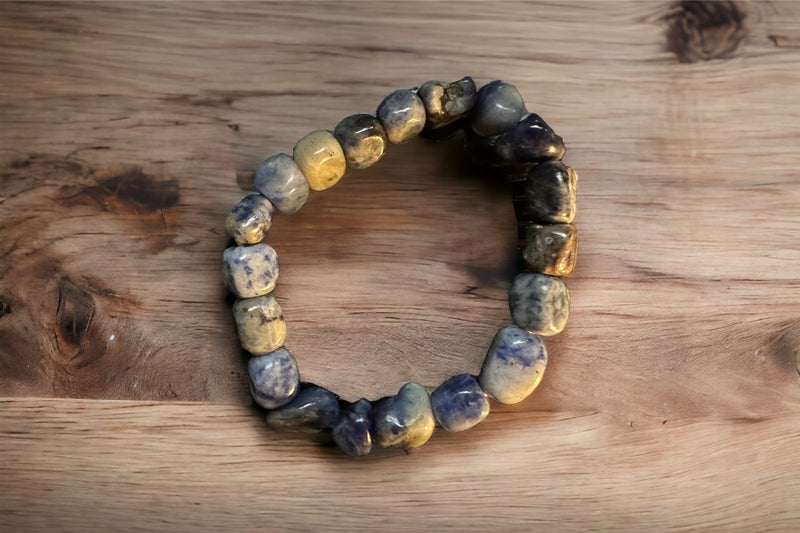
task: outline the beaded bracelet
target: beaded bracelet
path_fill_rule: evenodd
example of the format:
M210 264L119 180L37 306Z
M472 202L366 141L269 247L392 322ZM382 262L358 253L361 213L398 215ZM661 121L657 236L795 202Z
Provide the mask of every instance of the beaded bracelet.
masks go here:
M576 173L561 162L566 150L562 140L538 115L527 112L522 98L513 84L494 80L478 90L470 76L451 83L429 81L417 88L394 91L381 102L375 113L346 116L332 131L312 131L296 144L292 156L282 153L267 158L258 167L253 177L256 193L249 194L232 209L225 220L226 231L237 243L223 252L223 281L237 298L232 308L241 346L252 355L248 363L250 390L256 403L267 410L266 423L273 430L304 432L330 431L338 447L349 456L369 454L375 441L380 447L416 448L431 438L436 424L450 432L466 430L483 420L490 411L489 398L505 404L517 403L528 397L541 381L548 359L543 337L560 333L567 323L571 294L561 278L574 270L578 237L573 223L576 207ZM353 403L344 402L327 389L301 381L296 359L284 346L286 328L283 312L272 292L278 277L278 259L275 250L262 242L269 231L274 210L286 215L299 211L311 192L330 188L342 178L347 167L357 169L372 166L383 156L389 143L403 143L420 134L438 140L460 132L472 160L512 182L524 270L510 284L509 305L513 324L500 329L492 341L479 375L461 374L450 378L430 393L416 381L404 384L396 395L371 402L363 398Z

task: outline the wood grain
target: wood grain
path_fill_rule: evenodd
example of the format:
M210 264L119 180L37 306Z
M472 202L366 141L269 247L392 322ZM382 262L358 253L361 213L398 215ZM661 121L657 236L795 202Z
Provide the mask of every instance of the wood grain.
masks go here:
M0 409L0 521L12 529L254 529L267 523L277 529L483 529L797 530L800 375L800 91L800 10L794 3L405 3L201 3L4 3L0 5L0 391ZM568 281L574 299L567 331L548 342L552 364L535 396L516 406L495 405L487 422L466 434L442 435L409 456L387 453L355 463L316 441L268 433L252 408L219 265L226 242L222 222L261 158L290 148L308 130L333 127L346 114L372 111L387 92L431 79L457 79L467 73L481 83L500 78L515 82L532 110L542 115L568 143L567 162L579 172L579 265ZM505 292L517 266L513 212L506 188L465 165L458 143L419 140L392 149L375 168L349 172L335 188L314 196L298 215L277 218L268 240L281 255L280 299L289 325L288 345L300 360L302 376L352 399L390 394L411 378L431 388L453 373L477 371L493 332L509 321Z

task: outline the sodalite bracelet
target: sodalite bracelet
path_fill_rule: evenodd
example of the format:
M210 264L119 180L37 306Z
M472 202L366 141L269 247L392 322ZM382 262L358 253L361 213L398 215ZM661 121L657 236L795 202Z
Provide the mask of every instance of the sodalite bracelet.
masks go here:
M267 426L278 431L311 432L330 431L338 447L349 456L369 454L373 446L413 449L427 442L437 424L448 432L466 431L489 415L491 399L504 404L518 403L528 397L541 381L549 357L542 337L559 334L567 323L571 296L562 278L570 273L576 264L577 235L573 220L575 215L577 174L561 162L567 148L540 116L528 112L518 90L508 82L494 81L477 90L471 77L448 83L429 81L417 88L394 91L381 102L374 115L358 114L345 117L332 131L320 130L309 133L295 145L292 156L282 153L266 158L253 174L256 192L248 195L228 213L225 229L236 244L223 252L223 280L237 299L232 308L241 346L252 355L247 366L251 393L256 403L267 410ZM431 392L416 382L405 383L395 395L371 402L365 398L349 404L325 388L302 382L297 361L284 345L286 330L283 312L272 292L279 276L277 253L263 241L269 231L275 209L285 216L297 212L307 200L310 190L320 191L336 185L348 168L367 168L380 160L390 143L403 143L420 134L435 139L451 136L462 132L466 152L480 165L512 182L524 271L513 280L509 293L509 308L514 325L502 327L491 342L479 375L462 374L452 377Z

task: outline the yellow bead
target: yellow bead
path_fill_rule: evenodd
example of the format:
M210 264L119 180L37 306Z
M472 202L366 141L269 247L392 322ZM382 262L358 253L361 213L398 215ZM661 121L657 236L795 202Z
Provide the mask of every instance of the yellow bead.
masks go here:
M294 147L293 158L305 176L310 188L317 191L324 190L333 186L342 178L346 169L346 160L342 147L331 132L323 130L318 130L308 134L299 141Z
M238 299L233 306L233 313L242 347L252 354L262 354L274 351L283 345L286 337L286 326L281 307L273 295L266 295L253 298Z

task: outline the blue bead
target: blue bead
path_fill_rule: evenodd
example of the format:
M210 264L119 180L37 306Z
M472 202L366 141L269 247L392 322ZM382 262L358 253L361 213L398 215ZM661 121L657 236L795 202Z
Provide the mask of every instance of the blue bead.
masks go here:
M488 397L481 388L475 376L468 374L460 374L447 380L431 393L431 402L434 415L440 425L447 431L456 432L468 429L479 423L488 416L490 408Z
M347 410L343 412L339 420L333 427L333 438L340 450L351 456L364 456L369 454L372 448L372 440L370 432L370 419L371 405L369 401L363 398L350 406Z
M480 136L486 137L501 134L514 126L526 111L524 101L514 85L499 80L495 80L485 85L478 91L477 100L470 114L469 118L473 131Z
M266 419L267 426L276 431L311 433L316 433L331 427L338 421L340 411L337 396L327 389L316 386L311 386L301 390L291 402L267 414Z
M547 362L547 352L544 343L540 337L516 326L506 326L497 332L489 349L478 379L482 389L492 398L504 404L512 404L522 401L531 394L541 381Z
M257 404L267 409L274 409L290 402L295 396L299 388L299 372L297 364L291 353L284 347L269 353L252 357L248 364L248 372L250 380L250 392Z
M422 445L432 436L435 426L435 421L431 408L429 394L423 386L415 382L409 382L402 386L396 395L377 401L374 406L372 421L372 434L377 444L382 447L398 447L406 449L414 448Z

